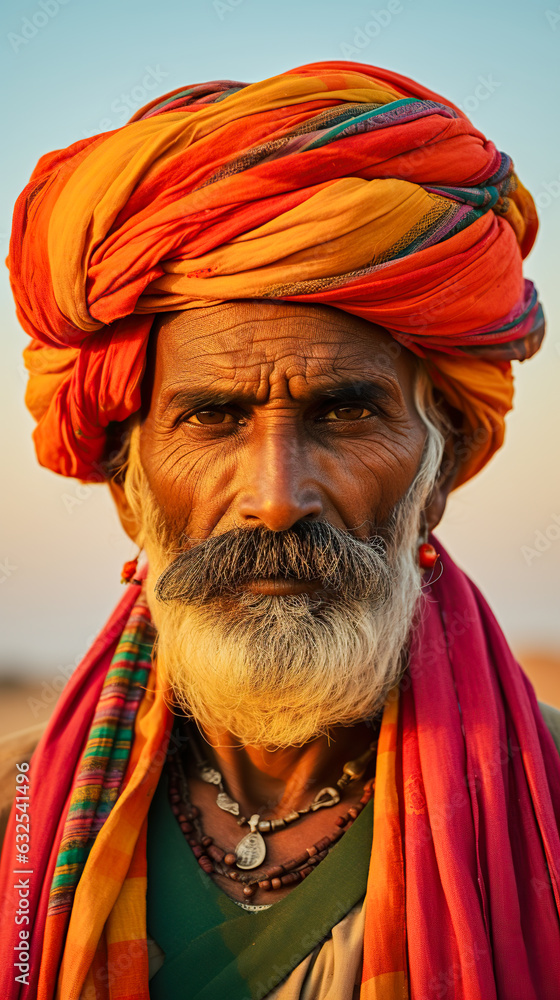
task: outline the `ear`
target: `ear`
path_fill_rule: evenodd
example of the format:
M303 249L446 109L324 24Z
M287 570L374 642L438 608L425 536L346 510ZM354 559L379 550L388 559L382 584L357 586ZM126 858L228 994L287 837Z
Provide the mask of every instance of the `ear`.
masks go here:
M456 436L452 434L446 438L439 475L423 513L429 533L440 523L444 513L448 497L454 485L458 469L457 446Z
M141 547L141 527L130 506L126 497L123 485L114 479L108 479L108 484L122 527L131 540Z

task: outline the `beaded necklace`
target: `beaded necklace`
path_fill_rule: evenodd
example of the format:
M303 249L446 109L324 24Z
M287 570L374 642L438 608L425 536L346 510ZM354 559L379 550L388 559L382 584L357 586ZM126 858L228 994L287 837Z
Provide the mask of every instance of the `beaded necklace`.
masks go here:
M259 888L269 892L304 880L327 855L334 845L350 827L374 794L375 778L366 781L360 801L336 818L334 830L296 856L279 864L263 866L267 850L261 833L271 833L320 808L330 807L340 802L340 792L330 787L321 790L310 805L277 820L262 821L257 813L248 820L241 815L237 821L240 826L249 823L250 831L239 843L234 852L225 850L215 844L212 837L204 834L200 810L189 799L188 782L179 749L175 748L168 756L168 783L170 804L185 838L200 866L208 875L216 874L241 883L245 899L250 899ZM225 791L220 773L209 766L203 756L191 727L189 745L193 747L195 762L201 779L218 787L217 803L220 808L235 815L239 813L239 804L229 797ZM376 753L380 724L379 718L375 723L375 737L367 751L358 758L345 764L336 786L342 791L348 784L361 778Z

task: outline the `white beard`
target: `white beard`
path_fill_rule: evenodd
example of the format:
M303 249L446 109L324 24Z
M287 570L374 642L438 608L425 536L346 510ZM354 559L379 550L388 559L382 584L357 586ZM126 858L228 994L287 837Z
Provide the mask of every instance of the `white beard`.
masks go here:
M407 638L420 586L416 569L412 567L383 611L371 612L366 602L354 601L324 607L320 616L314 614L305 595L282 597L258 595L236 622L216 607L203 608L186 605L163 605L149 595L150 610L158 630L157 659L161 679L171 687L176 703L206 731L230 734L243 745L259 745L271 748L304 744L337 725L351 725L373 716L382 705L389 689L397 683L406 664L401 654ZM154 585L158 576L150 570L148 588Z

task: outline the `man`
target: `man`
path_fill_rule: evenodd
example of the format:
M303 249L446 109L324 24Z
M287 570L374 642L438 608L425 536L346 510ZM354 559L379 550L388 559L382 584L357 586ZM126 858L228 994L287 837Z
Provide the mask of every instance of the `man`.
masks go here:
M224 997L233 998L558 998L560 947L560 762L552 736L558 715L540 706L481 595L429 534L441 519L449 491L475 474L501 444L512 393L511 362L536 352L545 329L535 291L520 270L537 232L534 205L510 163L452 104L403 77L364 65L323 62L254 85L210 83L175 92L141 110L129 125L43 158L16 207L9 264L20 321L33 338L26 355L38 458L53 471L91 481L107 478L125 529L147 558L124 566L128 590L106 628L71 679L35 752L8 827L1 876L6 909L3 995L72 998Z

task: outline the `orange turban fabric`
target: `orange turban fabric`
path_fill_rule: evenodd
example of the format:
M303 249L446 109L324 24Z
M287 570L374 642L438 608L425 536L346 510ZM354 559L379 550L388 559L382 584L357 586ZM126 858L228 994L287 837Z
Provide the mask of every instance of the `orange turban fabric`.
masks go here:
M348 61L311 64L252 85L218 81L178 90L140 110L127 125L43 156L16 204L8 264L20 322L33 339L24 356L30 375L26 401L38 424L34 436L39 462L55 472L88 480L101 479L108 424L125 419L138 409L147 342L154 315L234 299L252 298L324 303L384 326L398 342L424 358L434 383L464 420L459 484L479 470L503 441L505 415L512 405L511 360L528 358L539 347L545 325L532 283L523 279L521 262L535 239L537 220L533 200L514 174L511 160L484 137L455 105L410 80L378 68Z

